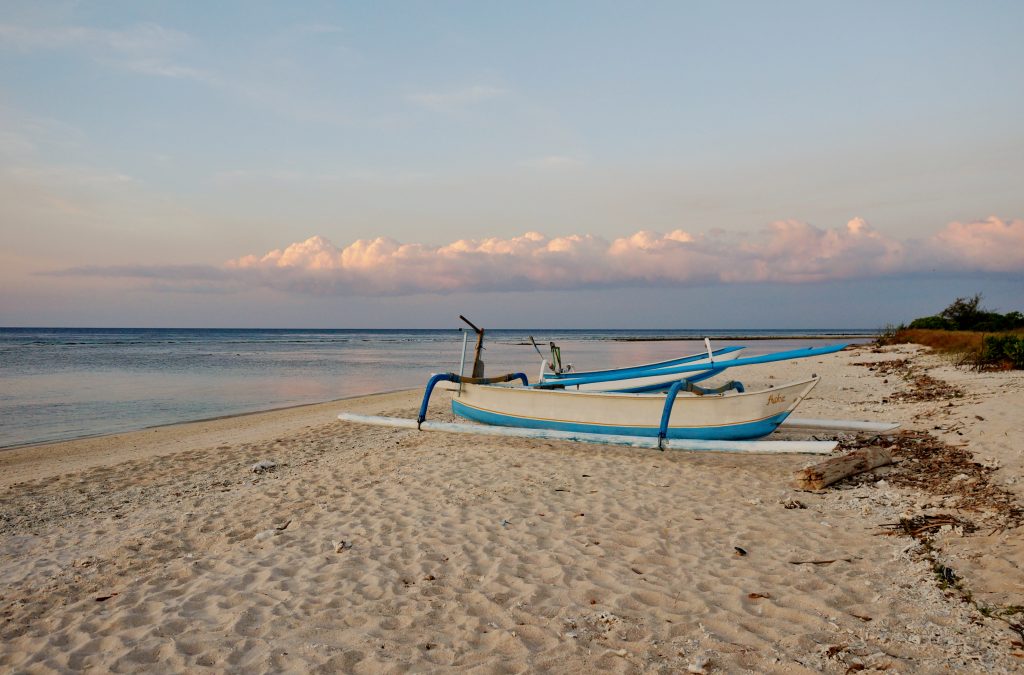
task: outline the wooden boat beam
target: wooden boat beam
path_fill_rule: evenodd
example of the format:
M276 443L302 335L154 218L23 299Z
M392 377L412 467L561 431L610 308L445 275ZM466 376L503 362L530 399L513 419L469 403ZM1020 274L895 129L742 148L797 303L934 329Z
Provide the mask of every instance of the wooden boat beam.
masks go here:
M480 356L483 349L484 329L478 327L464 316L460 314L460 319L470 326L476 332L477 338L474 351L474 360L472 374L473 378L482 378L484 375L484 366Z
M900 423L847 420L836 420L788 417L780 426L781 430L796 429L808 431L838 431L882 434L895 431L900 427Z

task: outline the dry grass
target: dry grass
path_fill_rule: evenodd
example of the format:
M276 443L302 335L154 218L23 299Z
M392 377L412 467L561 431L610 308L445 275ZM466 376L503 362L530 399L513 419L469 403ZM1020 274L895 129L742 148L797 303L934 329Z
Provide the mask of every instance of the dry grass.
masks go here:
M960 352L976 352L981 350L984 333L969 331L955 331L920 329L901 329L895 333L894 342L901 343L914 343L929 347L938 351L955 353Z
M914 343L929 347L939 352L955 356L959 365L967 365L978 368L1013 367L1012 363L993 363L983 359L983 344L986 337L995 336L1011 336L1024 337L1024 329L1018 329L996 333L989 333L974 331L954 331L930 329L911 329L902 327L893 329L879 337L878 344L891 344Z
M884 337L886 344L915 343L941 351L955 352L980 350L984 336L992 335L1009 335L1024 336L1024 329L1017 329L1003 332L953 331L930 329L920 329L898 328Z

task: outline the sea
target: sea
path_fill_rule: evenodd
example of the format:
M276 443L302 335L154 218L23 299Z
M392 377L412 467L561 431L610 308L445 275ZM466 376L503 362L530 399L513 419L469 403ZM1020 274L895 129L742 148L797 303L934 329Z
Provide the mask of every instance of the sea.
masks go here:
M147 329L125 328L0 328L0 449L133 430L149 427L239 414L423 386L432 372L459 372L464 337L468 337L467 361L471 361L475 334L455 329ZM644 363L704 351L704 337L712 338L713 347L746 344L745 356L837 342L867 342L876 330L847 329L811 330L709 329L689 330L487 329L483 355L488 375L521 370L534 380L542 360L528 339L533 336L547 356L549 341L560 345L563 361L583 370Z

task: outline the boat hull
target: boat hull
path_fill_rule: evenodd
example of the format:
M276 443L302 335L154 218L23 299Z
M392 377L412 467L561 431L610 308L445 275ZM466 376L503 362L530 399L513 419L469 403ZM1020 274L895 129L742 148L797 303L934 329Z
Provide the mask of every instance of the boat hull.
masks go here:
M463 384L461 393L453 395L452 408L456 415L479 422L492 425L589 433L650 437L658 436L666 399L666 395L551 390L517 387ZM681 439L739 440L760 438L773 432L817 383L818 377L807 380L756 392L698 396L680 392L673 405L665 437Z

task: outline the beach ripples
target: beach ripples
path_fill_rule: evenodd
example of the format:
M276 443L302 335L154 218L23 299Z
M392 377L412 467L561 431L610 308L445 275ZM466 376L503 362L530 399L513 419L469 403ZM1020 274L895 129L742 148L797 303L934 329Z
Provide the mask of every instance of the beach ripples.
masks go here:
M217 670L379 672L474 670L481 672L677 672L702 663L726 671L843 671L847 665L826 655L829 646L859 644L862 653L885 653L894 668L946 663L952 656L939 638L896 650L877 628L898 628L915 602L927 605L937 588L918 583L889 598L876 590L891 583L891 570L877 561L894 560L903 541L870 535L857 512L822 513L811 494L807 510L783 508L784 483L805 460L791 457L726 457L514 440L481 440L324 421L283 439L219 445L107 466L13 486L7 513L33 513L3 520L6 545L0 579L6 588L0 667L7 670L105 669L113 672ZM411 415L414 396L395 395L362 405L384 414ZM261 459L274 459L276 468L256 476L248 468ZM938 620L937 632L964 630L964 622ZM439 403L431 417L451 417ZM793 564L804 560L833 560L833 564Z

